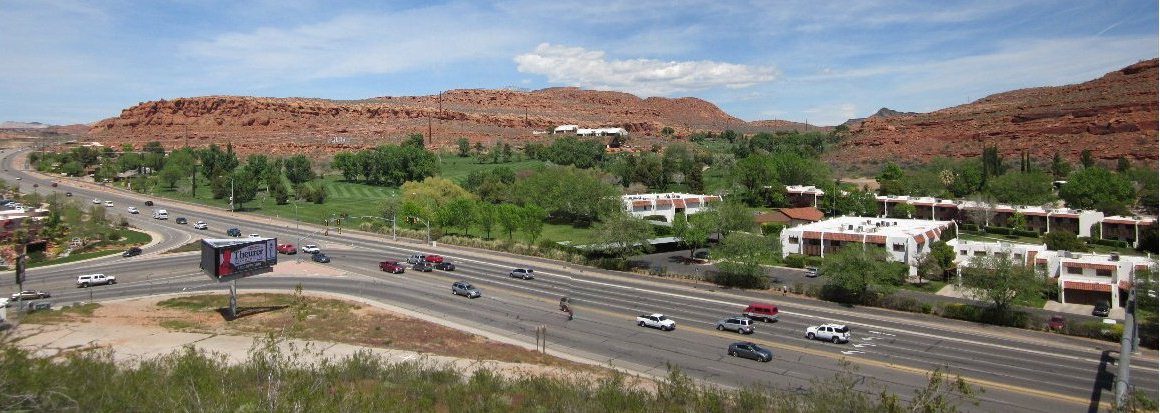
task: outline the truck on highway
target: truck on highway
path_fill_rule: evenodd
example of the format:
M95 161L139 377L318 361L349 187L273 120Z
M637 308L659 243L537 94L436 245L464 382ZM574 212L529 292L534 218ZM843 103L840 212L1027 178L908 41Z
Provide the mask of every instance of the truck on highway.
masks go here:
M676 328L676 324L674 320L667 318L664 314L657 314L641 315L637 317L637 322L638 326L656 328L667 331L671 331Z

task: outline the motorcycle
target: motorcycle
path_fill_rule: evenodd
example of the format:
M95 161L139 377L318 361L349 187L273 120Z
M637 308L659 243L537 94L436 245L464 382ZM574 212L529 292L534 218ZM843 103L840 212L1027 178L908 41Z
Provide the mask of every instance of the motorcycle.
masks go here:
M562 297L560 301L560 311L567 313L568 317L568 320L573 320L574 314L572 310L569 305L570 300L566 297Z

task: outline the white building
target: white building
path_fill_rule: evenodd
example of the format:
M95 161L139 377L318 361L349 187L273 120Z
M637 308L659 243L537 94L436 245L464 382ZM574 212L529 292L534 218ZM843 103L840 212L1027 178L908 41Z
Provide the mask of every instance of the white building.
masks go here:
M999 242L967 241L957 238L947 241L947 245L953 248L955 253L955 263L960 266L964 265L970 261L973 257L1004 254L1011 254L1012 261L1021 263L1025 265L1033 265L1036 258L1048 251L1045 244L1028 244Z
M581 136L615 136L628 137L628 132L626 129L617 127L618 128L596 128L592 129L586 128L580 128L575 131L576 135Z
M553 130L553 134L576 133L579 127L578 125L560 125Z
M664 193L660 194L622 195L622 204L625 211L636 217L641 218L649 216L665 216L665 222L672 223L676 214L682 212L688 215L703 212L710 204L721 201L720 196L676 193Z
M857 244L857 248L881 248L885 250L892 261L907 263L912 274L916 272L915 266L918 255L928 251L929 244L940 239L942 231L956 224L950 221L938 221L907 219L849 217L843 216L819 222L797 226L783 230L780 237L783 257L793 253L821 257L845 247L849 244Z

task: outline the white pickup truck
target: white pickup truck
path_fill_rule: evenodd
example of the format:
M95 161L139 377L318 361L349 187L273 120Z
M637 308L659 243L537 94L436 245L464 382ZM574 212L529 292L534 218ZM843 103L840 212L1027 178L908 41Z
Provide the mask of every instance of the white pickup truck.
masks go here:
M667 331L671 331L676 328L676 324L674 320L668 318L662 314L651 314L649 315L641 315L637 317L637 324L642 327L652 327Z

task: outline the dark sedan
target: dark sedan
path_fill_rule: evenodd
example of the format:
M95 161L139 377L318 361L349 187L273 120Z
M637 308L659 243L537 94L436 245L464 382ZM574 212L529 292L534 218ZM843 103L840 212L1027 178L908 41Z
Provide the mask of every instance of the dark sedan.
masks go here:
M123 257L132 257L138 255L139 255L143 252L141 248L137 247L131 247L122 254Z
M328 263L331 261L329 257L320 251L319 253L314 254L313 253L311 257L312 261L320 263Z
M411 268L416 271L426 272L430 272L435 268L432 264L428 262L418 262Z
M456 267L452 262L448 261L444 261L434 265L434 268L439 270L446 271L454 271Z
M728 349L728 355L735 357L740 357L764 362L768 362L772 360L772 352L754 343L748 342L735 342L730 345Z

